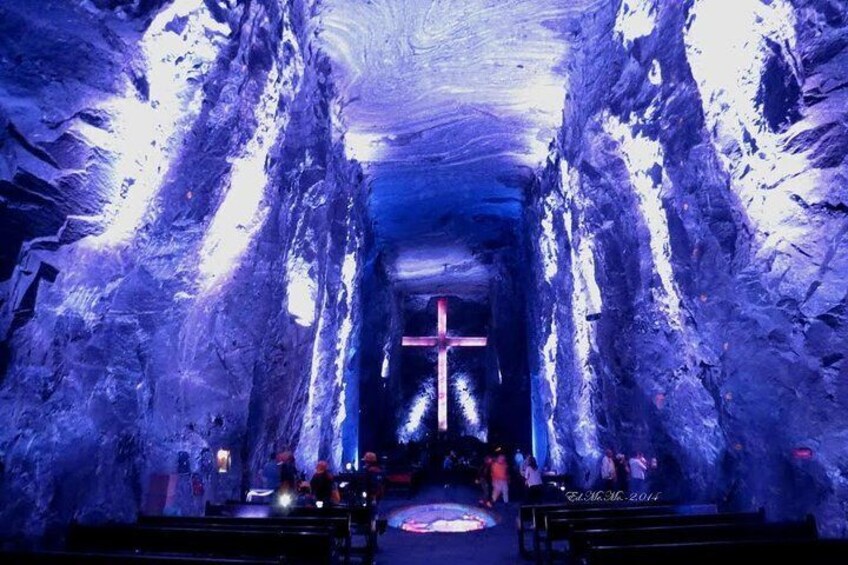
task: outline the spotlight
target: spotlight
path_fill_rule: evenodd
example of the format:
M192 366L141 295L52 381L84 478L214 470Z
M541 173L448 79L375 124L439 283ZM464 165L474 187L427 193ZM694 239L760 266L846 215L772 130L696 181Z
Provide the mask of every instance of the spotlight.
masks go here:
M347 487L349 483L345 481L339 483L339 488L343 489Z
M351 471L353 467L352 463L348 462L345 466L346 471Z
M285 493L279 496L279 503L282 507L287 508L291 506L293 500L291 495L287 493Z
M367 492L365 491L362 492L362 497L365 498L367 498Z
M324 502L319 500L320 501L316 501L316 506L318 509L322 509L324 506Z

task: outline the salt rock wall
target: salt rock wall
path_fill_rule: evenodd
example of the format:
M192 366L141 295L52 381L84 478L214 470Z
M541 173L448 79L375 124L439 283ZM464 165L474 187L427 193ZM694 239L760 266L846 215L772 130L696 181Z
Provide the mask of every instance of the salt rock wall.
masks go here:
M529 306L537 355L533 357L535 438L552 466L568 470L587 485L597 478L599 452L605 447L656 454L662 471L659 487L668 496L713 499L734 507L764 506L775 518L815 511L824 534L845 535L846 481L846 296L848 288L845 139L848 7L843 1L739 2L625 0L580 15L569 32L575 46L562 131L532 192L528 219L536 264L532 281L539 291Z
M71 521L132 520L148 496L151 476L181 472L166 510L187 513L200 511L206 500L232 497L251 484L272 449L294 448L305 467L324 457L338 464L356 450L360 258L369 242L363 219L361 171L344 156L328 60L309 43L315 32L311 2L173 0L136 2L0 2L0 120L0 362L0 530L7 536L33 538ZM222 448L232 451L232 469L225 475L214 471L215 452ZM187 453L186 468L178 467L178 452Z

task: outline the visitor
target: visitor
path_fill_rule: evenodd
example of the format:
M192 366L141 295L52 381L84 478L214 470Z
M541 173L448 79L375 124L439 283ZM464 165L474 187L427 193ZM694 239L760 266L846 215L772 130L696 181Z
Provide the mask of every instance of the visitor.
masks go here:
M315 472L310 481L311 492L317 504L319 502L323 505L330 505L333 501L333 492L334 486L332 474L328 471L328 462L321 460L316 465Z
M458 458L456 452L452 450L444 459L442 468L445 482L444 487L448 488L454 485L457 472L458 463Z
M369 502L375 504L381 500L383 495L383 471L379 464L376 453L372 452L366 452L363 458L364 491Z
M601 463L601 470L602 490L607 491L611 491L616 490L617 480L617 474L615 462L613 455L613 451L611 449L607 449Z
M493 461L492 457L488 455L484 457L482 465L478 469L477 481L480 486L482 494L481 504L490 505L490 499L492 492L492 478L491 473Z
M536 460L534 456L530 455L526 460L523 476L528 489L527 494L527 502L530 504L537 504L541 503L543 495L543 482L541 473Z
M646 473L648 468L644 457L641 452L636 452L633 457L629 460L630 476L630 492L633 493L640 494L645 493L646 481Z
M629 482L629 469L626 456L622 453L618 453L615 459L616 481L616 489L623 492L627 491Z
M315 506L315 499L311 491L310 485L307 481L303 481L298 484L297 491L297 495L294 500L294 507L304 508L313 507Z
M280 474L280 480L279 491L282 493L296 494L298 482L297 469L295 463L295 457L291 451L285 451L280 456L280 462L279 466Z
M658 490L656 483L659 479L659 474L657 473L658 467L658 463L656 458L652 457L649 462L645 461L648 468L646 475L645 488L645 492L650 492Z
M262 470L262 475L263 487L272 491L277 491L280 485L279 454L271 453L269 461L267 461Z
M491 502L496 503L498 498L502 496L505 503L509 503L509 469L506 456L502 454L498 455L491 468L492 484L492 495Z

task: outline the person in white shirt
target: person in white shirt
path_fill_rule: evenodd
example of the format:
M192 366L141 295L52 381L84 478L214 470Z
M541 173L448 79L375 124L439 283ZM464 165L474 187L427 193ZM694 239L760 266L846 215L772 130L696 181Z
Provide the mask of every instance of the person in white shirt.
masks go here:
M630 491L634 493L644 493L646 484L646 473L648 468L644 457L641 452L637 452L629 461L630 475Z
M615 490L617 478L617 474L612 449L607 449L601 463L601 477L604 490L609 491Z
M543 483L542 476L535 457L531 455L526 458L523 473L523 477L528 488L527 501L530 504L536 504L541 503L543 492Z

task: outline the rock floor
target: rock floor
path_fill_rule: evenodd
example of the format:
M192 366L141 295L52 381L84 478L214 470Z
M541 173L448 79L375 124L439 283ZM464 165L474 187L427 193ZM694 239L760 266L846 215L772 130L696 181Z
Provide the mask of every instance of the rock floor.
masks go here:
M376 561L377 565L430 565L483 564L494 565L520 563L524 562L518 554L516 531L516 522L518 503L512 501L509 505L499 502L492 510L498 520L498 525L480 531L465 533L435 533L423 534L411 533L391 528L380 539L380 549ZM478 503L478 492L468 487L454 487L447 489L438 486L428 487L412 498L388 498L382 502L381 512L386 515L403 506L439 502L450 502L473 505Z

